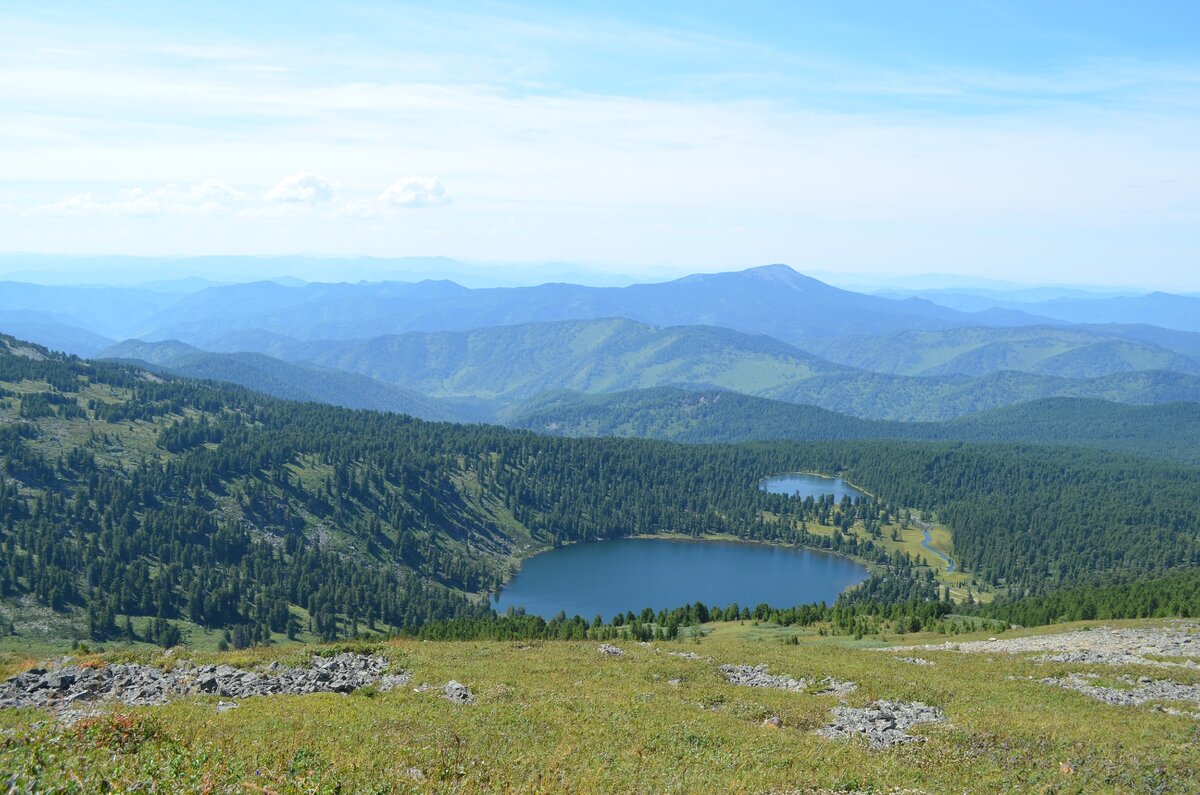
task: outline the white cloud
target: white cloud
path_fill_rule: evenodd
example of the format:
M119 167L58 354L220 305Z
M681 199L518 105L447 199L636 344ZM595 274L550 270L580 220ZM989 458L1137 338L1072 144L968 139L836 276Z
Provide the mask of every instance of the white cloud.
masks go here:
M283 180L265 194L267 200L273 202L314 204L320 202L327 202L332 200L335 194L333 183L321 176L311 172L299 172L288 177Z
M79 194L60 201L31 208L30 213L37 215L58 215L76 217L119 216L196 215L221 215L229 213L245 198L245 194L218 180L210 179L187 188L173 183L155 189L133 188L119 191L112 197L99 197L92 193Z
M436 177L411 176L398 179L385 189L378 197L378 201L386 207L418 208L433 207L449 203L450 198L440 180Z

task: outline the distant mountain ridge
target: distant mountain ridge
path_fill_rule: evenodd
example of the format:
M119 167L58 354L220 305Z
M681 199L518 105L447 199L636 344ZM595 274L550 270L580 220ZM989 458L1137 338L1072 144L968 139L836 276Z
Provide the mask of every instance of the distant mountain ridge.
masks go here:
M1200 296L1168 293L1159 291L1138 295L1124 295L1092 296L1071 294L1038 301L1037 291L1020 291L1013 293L985 290L956 289L952 290L935 290L887 291L886 295L897 298L905 295L927 299L945 307L966 311L978 311L1002 309L1027 313L1068 323L1081 324L1118 324L1127 325L1146 324L1179 331L1200 332Z
M216 287L188 296L147 321L138 337L148 339L178 339L210 349L219 349L226 333L259 330L303 340L364 338L413 331L457 331L516 324L619 317L659 326L684 325L716 325L748 333L763 333L792 344L842 334L868 334L915 328L943 328L965 325L1021 325L1044 321L1019 312L996 310L981 314L962 313L917 298L899 301L838 289L778 264L736 272L694 275L663 283L637 284L622 288L551 284L532 287L469 289L450 282L347 284L312 284L288 288L275 283L254 283Z

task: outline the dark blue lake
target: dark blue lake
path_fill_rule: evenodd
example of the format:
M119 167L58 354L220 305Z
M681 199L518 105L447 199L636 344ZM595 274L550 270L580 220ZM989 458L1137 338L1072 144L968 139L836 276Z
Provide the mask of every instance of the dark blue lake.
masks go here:
M840 502L845 495L852 498L869 496L863 492L839 478L810 474L791 473L769 478L763 481L760 487L771 493L788 495L811 496L815 499L822 496L832 494L835 500Z
M598 613L609 621L617 612L668 609L701 601L708 605L725 606L734 602L751 608L762 602L779 608L821 601L832 602L840 592L866 578L866 568L848 559L805 549L721 541L700 541L657 539L621 539L606 542L570 545L534 556L524 562L523 568L492 603L499 612L522 605L528 613L550 618L560 611L590 619Z

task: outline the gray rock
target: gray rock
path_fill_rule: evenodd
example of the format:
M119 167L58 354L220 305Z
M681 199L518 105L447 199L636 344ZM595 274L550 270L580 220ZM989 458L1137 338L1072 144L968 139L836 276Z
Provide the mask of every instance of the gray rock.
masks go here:
M344 653L330 657L314 657L307 668L287 668L274 663L263 673L222 665L193 666L182 662L168 671L138 664L117 664L100 667L69 666L48 672L44 669L31 669L0 684L0 707L39 706L58 710L82 702L111 701L131 705L158 705L179 697L197 694L215 694L225 698L239 699L262 695L325 692L350 692L370 684L390 683L389 688L408 681L409 674L387 674L388 660L381 656Z
M605 643L598 646L598 651L603 654L613 656L620 656L624 654L624 650L619 647Z
M773 675L768 673L769 669L767 665L761 664L756 666L742 665L722 665L719 670L725 675L728 683L740 686L772 688L800 692L805 691L812 684L812 680L806 679L794 679L790 677Z
M1100 701L1117 706L1136 706L1167 701L1186 702L1200 705L1200 685L1180 683L1168 680L1153 680L1148 677L1135 678L1130 676L1119 677L1118 681L1131 686L1127 688L1106 687L1093 684L1096 675L1072 673L1064 677L1050 677L1042 679L1041 683L1076 691ZM1172 714L1191 714L1165 708L1160 710ZM1192 717L1200 718L1200 712Z
M456 681L452 680L444 684L442 697L454 703L464 705L471 705L476 703L476 698L466 686Z
M870 748L878 750L899 744L924 741L924 737L908 734L908 729L919 724L942 722L947 719L941 709L916 702L877 701L862 708L838 707L831 710L834 719L832 723L818 730L817 734L828 739L843 739L860 736L865 738Z

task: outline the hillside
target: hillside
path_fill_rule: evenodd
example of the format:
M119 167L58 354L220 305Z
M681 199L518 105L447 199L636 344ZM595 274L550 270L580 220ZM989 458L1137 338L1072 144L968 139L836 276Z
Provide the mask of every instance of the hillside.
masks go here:
M438 397L465 397L510 402L550 390L567 389L595 392L677 383L711 385L744 392L777 389L808 378L850 371L763 335L750 335L711 326L655 327L629 320L611 319L505 326L464 332L418 333L385 336L366 340L269 343L265 352L289 359L301 359L326 367L365 375Z
M12 785L39 791L134 791L148 785L170 792L544 792L994 792L1009 791L1190 793L1200 787L1193 718L1200 679L1194 670L1136 663L1038 662L1046 654L1084 654L1106 637L1135 656L1147 644L1175 649L1197 627L1177 622L1082 623L1043 632L999 631L994 626L953 636L962 653L944 647L947 636L934 631L882 632L859 641L818 634L825 629L747 621L706 624L701 639L655 643L613 642L620 654L601 654L597 640L424 642L409 640L310 649L326 655L349 651L374 655L403 686L368 685L352 692L269 695L241 698L205 693L175 698L167 706L120 706L94 716L49 721L45 709L0 710L5 732L0 761ZM189 652L196 665L229 665L263 674L315 664L307 653L286 646L223 654ZM151 652L111 651L72 659L99 671L132 662L179 671L186 663ZM864 710L883 699L889 712L869 714L891 732L866 730ZM36 659L10 656L2 661L5 675L30 667ZM926 706L929 722L908 726L914 705ZM737 678L748 667L762 664L767 673ZM866 739L885 736L894 744L871 748ZM835 724L844 732L817 732ZM829 678L843 691L828 692Z
M1200 403L1172 403L1150 406L1127 406L1099 400L1076 398L1052 398L995 409L946 421L910 423L861 419L821 408L714 390L660 388L598 395L563 392L546 395L519 405L505 415L506 424L539 432L571 436L615 436L652 438L691 443L873 438L1009 442L1093 447L1190 464L1200 464Z
M933 571L885 539L902 507L933 511L952 529L956 560L988 583L1041 592L1115 570L1151 573L1196 559L1198 470L1086 450L900 442L784 442L739 446L690 446L635 439L560 439L491 427L430 423L396 415L284 401L235 387L160 375L123 365L64 358L8 338L0 355L0 529L0 592L10 600L4 614L18 633L47 631L59 621L38 610L80 618L93 638L119 634L118 620L153 617L195 628L236 628L254 638L340 637L366 627L407 627L436 618L487 613L468 596L492 590L509 576L517 559L555 544L666 532L789 543L857 555L886 575L863 589L873 599L892 599L931 594ZM789 470L841 473L877 496L875 501L837 507L761 492L760 479Z
M443 401L357 374L301 363L292 363L257 353L210 353L176 341L149 343L129 340L98 351L97 358L132 361L154 369L194 378L229 382L284 399L319 402L349 408L385 411L407 414L424 419L469 421L486 416L487 412L464 403Z
M812 404L862 417L913 422L944 420L1001 407L1052 397L1075 397L1145 405L1200 400L1200 376L1166 371L1138 371L1086 379L1072 379L1010 371L1003 371L973 378L961 376L930 377L898 376L851 371L846 373L814 378L780 389L763 392L763 396L796 403Z
M1060 327L1030 326L1018 328L961 328L946 330L903 331L888 336L864 338L844 337L816 344L813 351L837 363L870 371L901 375L941 376L948 375L980 376L1000 371L1016 371L1078 379L1092 378L1124 372L1151 370L1166 370L1200 375L1200 362L1154 343L1129 339L1116 339L1094 331Z
M866 418L913 421L946 419L992 408L1054 396L1088 397L1127 403L1149 404L1200 399L1200 375L1165 371L1136 371L1083 379L1007 371L980 376L906 376L869 372L833 363L772 338L708 326L655 327L629 320L610 319L507 326L469 331L391 335L365 340L302 341L256 331L233 335L231 345L283 359L354 373L437 398L487 402L500 418L517 403L563 389L596 393L665 386L724 390L822 407Z

